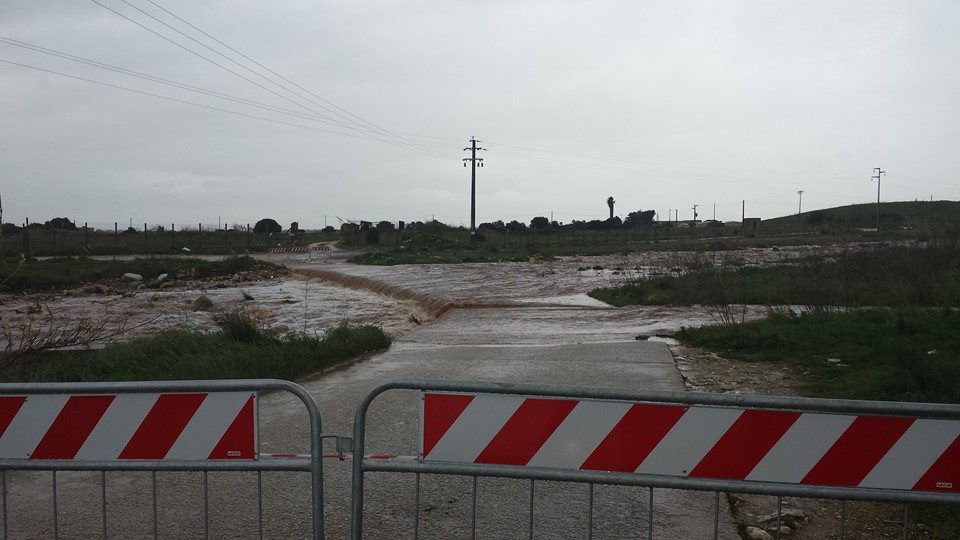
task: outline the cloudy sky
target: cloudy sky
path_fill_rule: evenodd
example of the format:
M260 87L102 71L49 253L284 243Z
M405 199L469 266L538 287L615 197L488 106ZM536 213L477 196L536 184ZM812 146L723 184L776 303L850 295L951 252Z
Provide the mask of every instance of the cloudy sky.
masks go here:
M703 218L738 219L742 199L750 216L772 217L794 212L802 189L804 210L876 200L871 168L884 167L883 200L960 199L960 31L960 3L953 1L661 1L512 1L123 0L1 0L0 15L0 189L6 222L68 216L81 222L217 223L217 219L246 224L266 216L311 227L346 219L438 219L452 224L469 223L469 170L462 167L463 148L474 134L485 148L485 167L478 170L478 220L523 219L552 213L558 221L605 217L607 196L615 196L618 215L637 209L676 210L688 220L696 203ZM68 60L49 50L193 87L194 91ZM281 79L185 24L198 28L287 79ZM147 13L194 38L209 49L153 19Z

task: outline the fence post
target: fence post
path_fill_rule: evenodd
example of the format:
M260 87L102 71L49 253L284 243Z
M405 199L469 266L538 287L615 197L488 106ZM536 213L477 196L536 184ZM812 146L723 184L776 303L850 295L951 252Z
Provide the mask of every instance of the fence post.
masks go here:
M202 223L198 223L198 247L202 247Z
M144 254L148 253L147 252L147 224L145 221L144 226Z
M88 227L88 223L84 221L84 249L88 249L89 247ZM55 245L55 240L54 242L54 247ZM55 239L55 234L54 237Z
M119 235L118 230L118 224L119 223L115 222L115 237L114 235L115 243L115 250L119 249L118 248Z

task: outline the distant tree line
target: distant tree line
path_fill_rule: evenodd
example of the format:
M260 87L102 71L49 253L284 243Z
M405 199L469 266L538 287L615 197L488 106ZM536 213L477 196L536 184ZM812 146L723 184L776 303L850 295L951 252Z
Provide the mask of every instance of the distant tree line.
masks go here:
M514 232L527 230L542 231L553 229L600 230L631 228L637 228L654 225L654 218L657 213L653 210L639 210L628 214L624 220L617 216L603 220L574 220L567 224L561 224L556 221L550 221L547 217L539 216L533 218L529 225L515 220L505 223L501 220L481 223L478 228L484 230L489 230L499 232Z

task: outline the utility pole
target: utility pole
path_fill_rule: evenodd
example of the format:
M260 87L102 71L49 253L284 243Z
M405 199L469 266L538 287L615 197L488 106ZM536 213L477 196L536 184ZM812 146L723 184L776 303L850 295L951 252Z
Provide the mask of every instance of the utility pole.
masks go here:
M802 194L805 192L802 190L798 190L797 192L799 196L798 209L798 215L802 213Z
M473 136L470 140L471 146L463 149L471 152L471 158L463 158L465 168L468 161L471 162L471 210L470 233L471 239L475 239L475 199L476 177L476 170L478 163L481 168L483 165L483 158L476 158L476 151L485 149L476 147L478 142Z
M713 203L713 221L716 221L716 203Z
M886 171L882 171L880 167L875 167L874 170L876 174L870 178L873 180L874 178L877 182L877 201L876 224L876 228L879 233L880 207L880 198L881 194L880 187L880 180L881 176L886 174Z
M699 205L694 204L692 210L693 208L693 220L691 224L691 228L695 228L696 224L697 216L698 216L697 209Z

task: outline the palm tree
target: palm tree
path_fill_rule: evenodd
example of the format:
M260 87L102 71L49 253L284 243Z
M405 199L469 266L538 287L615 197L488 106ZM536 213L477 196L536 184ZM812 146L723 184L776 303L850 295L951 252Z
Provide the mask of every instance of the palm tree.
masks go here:
M611 195L607 200L607 204L609 208L609 214L610 219L612 219L614 215L614 207L615 201L614 199Z

